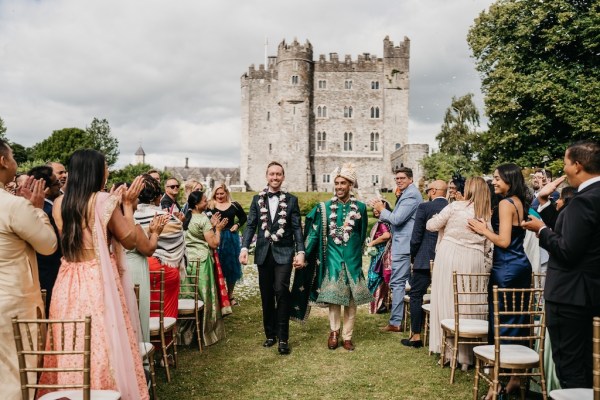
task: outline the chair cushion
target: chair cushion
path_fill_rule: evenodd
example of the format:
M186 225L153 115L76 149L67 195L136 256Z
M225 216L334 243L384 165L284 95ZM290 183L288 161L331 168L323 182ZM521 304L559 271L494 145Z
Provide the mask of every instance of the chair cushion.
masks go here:
M568 389L554 390L550 392L550 398L554 400L593 400L593 389L577 388L573 389Z
M431 308L431 304L429 303L422 305L422 309L427 312L430 312Z
M488 333L488 321L484 320L474 319L465 319L459 318L459 332L471 334L479 334L483 335ZM445 328L453 331L455 327L454 319L446 319L441 321L441 326Z
M423 303L429 303L431 300L431 294L424 294L423 299Z
M140 354L144 359L147 355L154 347L151 343L147 342L140 342L139 345L139 350Z
M62 398L67 398L71 400L83 400L83 390L61 390L59 391L55 391L38 398L38 400L54 400ZM119 392L110 390L91 390L91 400L118 400L122 398Z
M160 325L160 321L159 317L150 317L149 328L150 331L155 331L159 329ZM164 327L166 331L175 325L177 320L176 318L168 317L164 317Z
M178 299L178 310L181 311L189 311L194 310L194 299ZM197 301L197 305L198 309L201 309L204 305L203 301L199 300Z
M534 350L521 345L510 345L500 345L500 362L501 366L504 364L530 364L539 362L539 354ZM476 346L473 350L475 354L490 360L494 360L495 354L495 349L494 345L484 345L482 346Z

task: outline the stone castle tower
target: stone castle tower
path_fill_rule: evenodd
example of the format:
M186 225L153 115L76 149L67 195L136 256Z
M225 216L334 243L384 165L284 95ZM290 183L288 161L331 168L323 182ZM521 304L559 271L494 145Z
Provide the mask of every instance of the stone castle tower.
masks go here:
M392 174L391 154L407 143L408 131L409 64L410 43L407 37L397 47L387 36L383 42L383 59L365 52L352 61L350 54L341 61L336 53L329 53L329 60L322 54L315 62L311 43L299 44L296 39L288 45L284 40L279 44L277 55L269 57L267 66L260 65L257 71L253 65L241 78L242 100L241 182L253 190L260 190L265 184L265 170L269 160L281 161L286 170L286 189L292 191L330 190L334 181L331 174L336 167L347 162L355 163L358 173L359 187L390 188L395 186Z

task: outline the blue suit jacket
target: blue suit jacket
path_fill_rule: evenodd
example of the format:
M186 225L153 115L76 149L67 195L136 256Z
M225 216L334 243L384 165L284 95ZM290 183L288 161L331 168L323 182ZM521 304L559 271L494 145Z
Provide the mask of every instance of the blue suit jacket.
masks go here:
M390 223L392 230L392 257L403 254L410 254L410 242L417 208L423 201L421 194L414 184L410 184L405 190L396 204L392 212L386 209L382 210L379 220Z
M431 201L422 203L418 207L416 212L415 221L410 242L410 251L411 255L414 259L413 264L413 269L429 270L430 266L430 260L435 259L435 249L437 242L438 232L431 232L426 229L426 222L448 205L447 200L441 196Z

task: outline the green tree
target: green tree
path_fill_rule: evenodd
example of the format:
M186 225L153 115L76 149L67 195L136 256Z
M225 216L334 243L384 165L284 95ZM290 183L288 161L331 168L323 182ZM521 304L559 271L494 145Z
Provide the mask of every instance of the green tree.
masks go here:
M480 174L480 171L475 163L468 160L465 156L458 154L451 154L438 151L440 152L435 152L421 160L421 164L424 169L424 177L426 180L441 179L447 181L449 181L454 174L458 172L464 177L468 177Z
M93 146L90 136L86 131L78 128L65 128L63 129L54 131L49 137L33 146L32 151L32 158L48 161L56 161L61 163L67 165L70 156L76 149L92 148Z
M94 118L90 126L86 128L86 132L89 134L91 142L91 147L101 152L105 155L108 165L111 166L117 162L119 155L118 140L111 135L111 127L106 119L99 120L98 118Z
M571 142L581 139L600 139L600 114L597 109L600 102L600 3L596 0L555 0L546 2L530 0L499 0L487 10L481 13L470 30L467 39L481 76L487 114L489 118L489 130L484 134L479 159L483 168L487 171L499 162L512 161L524 166L540 165L545 157L553 161L561 159L565 148Z
M130 164L119 170L110 171L108 182L109 186L115 183L121 182L125 182L130 183L138 176L144 174L153 169L158 170L158 169L148 164ZM163 183L166 179L166 174L160 173Z
M471 93L459 98L453 96L450 107L446 111L440 133L436 137L439 147L440 152L448 154L454 154L463 156L466 160L471 161L476 153L476 145L479 134L477 130L480 125L480 117L479 112L473 101L473 94Z
M20 144L19 143L11 142L10 144L13 151L13 156L18 165L19 164L24 163L30 160L31 156L31 149L27 148Z
M4 124L4 122L2 118L0 116L0 139L2 139L6 140L6 136L5 135L6 130L7 130Z

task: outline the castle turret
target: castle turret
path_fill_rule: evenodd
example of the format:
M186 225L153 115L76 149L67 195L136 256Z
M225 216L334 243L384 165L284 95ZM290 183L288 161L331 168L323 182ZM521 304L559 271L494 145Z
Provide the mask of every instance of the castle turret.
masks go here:
M145 153L141 145L140 145L136 152L135 153L136 164L145 164Z

